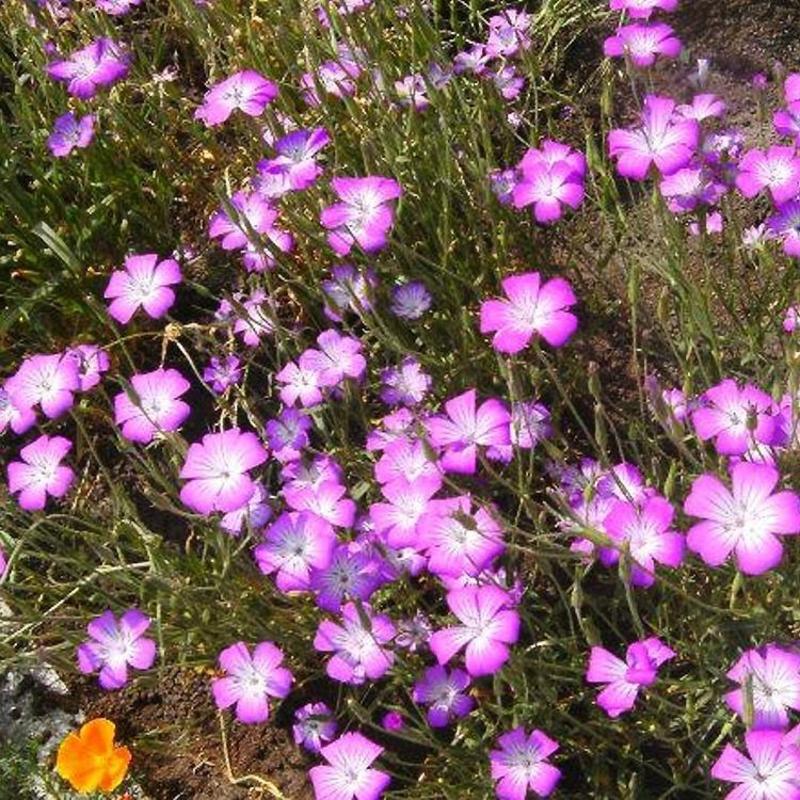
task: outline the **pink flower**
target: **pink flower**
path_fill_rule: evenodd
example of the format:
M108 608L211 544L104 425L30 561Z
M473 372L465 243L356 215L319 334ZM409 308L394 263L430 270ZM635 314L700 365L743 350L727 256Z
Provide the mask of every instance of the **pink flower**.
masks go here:
M63 437L42 435L21 449L20 454L22 460L9 463L7 467L8 489L11 494L19 493L18 502L21 508L27 511L41 510L45 507L47 495L57 498L63 497L69 489L75 477L72 469L60 463L72 446L71 442Z
M283 493L288 505L295 511L309 511L336 527L348 528L352 526L355 519L356 507L354 502L346 496L346 488L338 483L331 481L325 481L314 487L296 488L284 488Z
M48 77L66 83L69 94L83 100L93 97L102 86L111 85L127 75L129 68L129 57L117 43L106 37L100 37L85 47L73 53L65 59L52 62L47 68Z
M115 421L122 429L122 435L129 440L145 444L151 442L157 433L177 430L189 414L190 406L178 398L189 390L191 384L175 369L158 369L151 372L134 375L131 379L132 390L130 394L126 391L114 397Z
M659 9L669 13L677 9L679 0L610 0L610 9L613 11L622 11L627 13L631 18L640 19L646 19L650 17L653 11Z
M632 708L642 687L648 687L655 682L658 669L663 663L675 657L676 653L657 638L653 637L632 644L627 648L626 661L623 661L601 646L592 646L586 677L589 683L607 684L597 697L597 703L612 719Z
M36 418L35 412L30 408L19 407L12 399L8 390L4 386L0 388L0 434L4 433L9 425L15 434L22 434L35 424Z
M239 109L244 113L252 117L256 117L262 114L266 106L278 96L278 87L255 70L243 70L214 85L205 95L203 103L195 112L195 118L201 120L209 127L221 124L226 121L235 109Z
M140 307L152 318L162 318L175 301L175 293L170 287L181 282L181 275L178 263L172 259L165 259L159 263L157 254L150 254L131 255L125 259L124 269L113 272L104 293L104 298L112 300L108 310L110 315L121 324L127 324Z
M236 717L239 721L248 724L264 723L269 717L269 697L283 698L288 695L294 679L291 672L281 665L285 654L271 642L265 641L256 645L251 655L244 642L238 642L224 649L219 655L219 666L227 674L212 680L212 692L217 707L223 709L235 705Z
M621 26L614 35L606 39L604 43L604 54L608 57L618 57L627 56L636 67L648 67L653 65L659 55L669 58L677 58L680 54L682 47L680 40L675 36L672 27L662 23L640 23Z
M703 519L689 530L687 540L689 549L697 553L709 566L720 566L734 552L737 566L744 574L759 575L779 565L784 550L778 535L800 534L800 499L792 490L773 493L779 479L779 472L773 466L742 461L731 468L732 490L728 489L716 476L704 474L694 480L691 491L684 504L684 513Z
M378 800L392 779L388 774L371 768L371 764L383 753L383 748L356 732L344 734L334 741L320 749L320 753L329 764L315 766L310 769L309 774L317 800Z
M757 195L763 188L768 188L775 203L781 204L794 198L800 191L800 159L796 155L795 148L790 146L774 145L765 150L753 149L746 152L739 163L739 169L736 179L736 186L745 197L751 198Z
M573 151L568 146L546 140L542 150L529 150L519 164L521 176L513 190L513 200L515 207L520 208L533 204L535 219L544 225L561 218L563 203L575 209L582 204L584 196L584 179L586 164L583 154Z
M687 120L674 114L675 103L672 99L653 95L646 95L644 103L642 126L632 129L614 129L609 133L607 142L610 155L617 160L617 169L620 175L635 180L643 181L654 164L663 175L669 175L688 164L696 151L700 136L699 123L693 119Z
M425 423L430 440L435 446L445 448L440 464L444 470L466 474L475 474L478 446L487 447L510 444L510 412L500 400L489 399L476 408L476 391L472 389L446 402L445 407L446 414L431 417Z
M500 736L498 740L499 748L490 752L491 777L498 782L495 789L497 800L526 800L529 787L537 797L548 797L555 789L562 776L562 772L547 760L559 747L558 743L536 728L529 735L523 727L519 727Z
M302 407L309 407L320 404L323 398L319 380L319 373L307 367L303 367L291 361L275 374L276 381L283 384L279 392L281 402L287 406L292 406L299 400Z
M446 599L450 611L464 624L436 631L430 638L430 648L441 665L447 664L460 650L466 647L466 670L474 677L495 674L509 658L509 645L516 643L519 633L520 619L517 611L509 607L512 603L510 594L493 585L480 586L470 586L448 592Z
M417 545L421 531L420 523L429 507L431 497L441 488L442 480L438 474L421 475L411 482L398 480L387 483L382 489L383 494L388 502L378 502L371 505L369 512L370 519L374 526L376 534L383 536L391 547L404 547Z
M216 434L206 434L200 443L194 443L190 446L183 466L180 472L180 477L188 480L180 492L181 501L194 511L207 516L214 511L230 512L245 504L255 492L255 485L247 471L266 461L267 452L255 434L233 428Z
M54 420L73 406L74 400L74 393L80 389L80 377L76 360L64 354L37 354L25 358L15 373L7 379L4 388L7 393L11 404L23 415L38 404L46 416Z
M338 255L347 255L355 244L368 253L378 252L386 245L388 234L393 224L393 210L391 202L401 196L403 188L393 179L377 176L369 176L364 178L334 178L330 184L341 201L324 209L321 215L321 224L330 231L327 241Z
M480 330L483 334L494 332L492 346L501 353L514 354L524 349L536 333L541 336L553 347L563 346L575 332L578 322L577 317L567 309L578 302L569 283L561 278L555 278L542 283L538 271L505 278L501 283L507 298L483 301L480 312Z
M363 345L360 340L347 336L343 336L333 328L321 333L317 338L318 349L308 349L299 357L299 365L301 370L317 373L317 382L320 387L332 387L338 385L348 378L358 381L363 377L366 371L366 360L362 354Z

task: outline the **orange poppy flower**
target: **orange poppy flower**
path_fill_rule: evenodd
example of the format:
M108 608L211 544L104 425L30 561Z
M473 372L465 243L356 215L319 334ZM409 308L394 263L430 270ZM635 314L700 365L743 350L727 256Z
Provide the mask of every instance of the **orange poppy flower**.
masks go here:
M86 793L99 790L110 792L117 788L126 776L132 756L128 748L114 745L115 724L106 719L100 718L89 721L83 725L78 733L72 732L62 741L57 754L56 769L59 775L70 783L76 791Z

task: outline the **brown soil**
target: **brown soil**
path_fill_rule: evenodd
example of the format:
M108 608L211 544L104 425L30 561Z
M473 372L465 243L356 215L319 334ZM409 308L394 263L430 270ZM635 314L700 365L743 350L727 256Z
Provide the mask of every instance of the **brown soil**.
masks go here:
M155 682L143 682L116 692L98 692L96 680L83 680L73 688L72 698L90 718L104 716L117 724L117 740L131 747L134 754L132 775L153 800L236 800L274 797L257 779L268 780L278 787L287 800L310 800L313 796L306 772L312 763L294 743L288 731L273 724L247 726L234 721L231 712L224 712L228 750L233 777L257 776L237 784L232 783L226 773L219 719L209 691L209 673L187 669L166 669Z

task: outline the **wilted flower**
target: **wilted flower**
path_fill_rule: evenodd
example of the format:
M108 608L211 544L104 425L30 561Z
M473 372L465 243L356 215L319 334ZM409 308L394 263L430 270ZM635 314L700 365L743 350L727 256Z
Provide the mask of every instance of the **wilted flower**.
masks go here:
M408 281L392 287L390 308L395 315L402 319L413 321L419 319L430 309L432 301L431 295L424 283L420 281Z

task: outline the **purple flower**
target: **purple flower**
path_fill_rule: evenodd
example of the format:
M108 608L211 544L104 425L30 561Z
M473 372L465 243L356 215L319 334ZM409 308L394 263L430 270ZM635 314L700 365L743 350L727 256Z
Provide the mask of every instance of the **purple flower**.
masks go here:
M782 242L784 252L789 256L800 259L800 200L791 200L782 204L778 209L767 221L767 230Z
M427 514L420 525L421 535L418 547L426 551L429 558L428 569L434 574L444 576L477 575L504 551L503 531L501 526L484 507L472 512L472 500L468 494L458 497L432 501Z
M453 63L453 68L456 75L462 74L466 72L470 72L477 76L482 76L486 74L488 70L488 64L492 58L486 51L485 46L481 44L475 44L467 50L460 52L455 56Z
M237 356L230 354L223 359L216 357L212 357L208 366L205 367L203 373L203 380L211 384L212 389L217 393L221 394L231 386L236 385L242 377L241 361Z
M273 452L273 456L283 463L299 458L303 449L308 446L309 442L308 432L312 426L311 420L307 415L291 407L283 410L277 418L269 420L266 424L265 431L268 443Z
M725 102L713 94L707 93L695 95L693 98L691 104L686 104L676 107L675 113L687 119L694 119L699 122L712 117L722 117L726 111L726 106Z
M239 334L246 345L250 347L257 347L261 336L273 333L275 325L270 317L269 306L266 293L260 289L253 289L249 296L235 295L234 299L238 303L235 308L236 318L233 327L234 333Z
M491 78L493 82L503 98L508 101L516 99L520 94L525 84L525 80L516 70L513 66L507 65L491 73Z
M700 405L692 414L692 422L699 438L704 441L713 439L717 452L724 455L742 455L756 442L767 445L774 444L779 436L779 428L771 397L753 385L748 384L740 389L733 379L725 379L719 384L707 390L700 398Z
M319 702L304 705L295 712L292 730L295 743L312 753L319 753L323 744L332 741L336 734L338 727L331 710L325 703Z
M501 401L494 399L487 400L476 408L476 391L472 389L446 402L445 407L446 414L431 417L425 423L430 440L434 445L445 449L441 462L442 468L448 471L469 474L475 474L479 446L487 447L510 444L509 422L511 414Z
M800 747L785 742L782 732L765 730L752 730L745 733L745 742L749 758L745 756L728 743L719 758L711 768L711 776L718 780L740 784L726 796L727 800L798 800L800 796Z
M427 88L424 77L420 74L413 74L404 77L393 84L401 106L409 107L416 111L423 111L428 108L430 102L426 94Z
M630 580L634 586L649 587L655 582L655 562L674 568L681 564L684 551L684 538L671 528L675 509L664 497L650 496L641 505L625 501L616 501L603 522L603 527L608 535L620 549L626 549L631 558ZM615 564L619 558L619 550L615 549L612 557L603 560Z
M786 77L784 84L784 96L787 104L800 101L800 73L791 73Z
M314 641L314 647L317 651L334 653L327 663L326 670L328 676L335 680L356 685L364 683L367 679L376 680L382 677L393 664L394 654L383 647L395 636L395 629L389 618L381 614L373 615L369 605L357 606L350 601L342 607L342 625L326 620L320 622Z
M637 23L620 26L614 35L606 39L604 43L604 53L606 57L620 57L627 56L633 65L640 67L649 67L655 63L659 55L668 58L677 58L680 54L682 47L680 40L675 36L672 27L662 23Z
M306 591L310 589L311 569L324 569L330 564L336 540L332 526L324 520L310 512L289 512L281 514L265 532L264 541L255 548L254 556L260 570L267 575L275 573L275 583L281 592Z
M396 486L400 489L416 481L423 476L436 478L441 474L437 463L423 441L410 439L403 436L387 445L374 470L376 480L383 486L390 484ZM441 487L441 478L437 483ZM436 484L435 479L430 486Z
M779 135L789 137L795 140L795 145L800 145L800 101L790 102L785 109L780 109L773 114L773 125L776 131Z
M307 510L326 520L335 527L350 528L355 520L356 507L354 501L345 496L346 488L337 482L330 481L321 483L315 487L301 488L285 487L283 493L288 505L295 510L301 511Z
M127 14L132 8L141 4L142 0L95 0L96 7L108 14L112 16L121 16Z
M283 698L288 695L294 679L289 669L280 666L284 658L284 653L269 640L255 645L252 655L244 642L238 642L222 650L218 659L220 669L227 673L222 677L213 679L211 685L214 701L218 708L225 709L235 704L236 717L241 723L251 724L264 723L269 717L269 697Z
M97 345L89 344L80 344L65 350L64 357L74 359L78 367L79 383L79 390L83 392L92 389L100 383L102 373L108 371L110 364L108 353Z
M224 207L213 214L209 223L209 238L221 238L221 246L226 250L244 249L251 240L252 232L256 234L266 234L273 226L278 214L277 210L261 195L255 192L238 191L229 199L235 213L233 218Z
M183 503L199 514L208 515L215 511L230 512L246 504L255 491L255 485L247 471L267 461L267 453L257 436L250 432L243 432L237 427L220 433L206 434L200 443L191 444L179 476L189 481L181 488L180 497Z
M109 690L122 688L128 681L128 667L143 670L151 668L155 660L156 652L156 643L143 635L151 623L151 619L136 608L127 611L117 620L112 611L108 610L88 623L87 628L90 640L78 646L77 651L78 668L82 674L89 674L99 671L99 682L102 688Z
M132 392L124 391L114 397L115 423L121 427L122 435L131 441L146 444L152 441L156 434L177 430L189 415L191 407L179 398L189 390L190 384L180 372L174 369L158 369L152 372L133 375L130 381Z
M315 489L327 482L341 484L343 480L343 471L336 461L326 454L317 455L311 462L299 460L290 462L282 467L281 476L286 482L283 486L285 490L297 491L307 488Z
M381 720L381 727L388 732L394 732L402 730L407 726L402 714L396 711L389 711L384 714Z
M60 158L68 156L74 148L86 148L94 138L94 125L95 119L94 115L89 114L79 118L71 111L55 119L53 131L46 142L53 156Z
M511 409L511 417L509 425L510 444L493 446L487 449L487 457L507 463L511 461L515 448L522 449L532 449L542 440L548 438L552 435L552 428L550 422L550 413L546 406L540 403L530 401L512 402Z
M424 283L420 281L409 281L392 287L390 308L395 315L404 320L416 320L422 317L430 308L432 300L431 295Z
M24 407L17 405L4 385L0 390L0 434L4 433L6 429L10 426L13 432L17 434L24 433L34 425L36 420L36 413L29 407Z
M38 404L46 416L53 419L66 412L74 404L74 393L80 389L80 378L77 363L74 359L63 354L37 354L25 358L15 373L6 380L4 387L12 404L23 414Z
M739 163L739 169L736 179L736 186L743 195L748 198L755 197L763 188L768 188L775 203L779 205L793 199L800 191L800 159L796 155L794 147L778 145L774 145L765 150L753 149L746 152Z
M479 586L470 586L449 591L446 597L447 605L462 624L437 631L431 635L430 647L440 665L447 664L460 650L466 647L466 669L473 677L495 674L509 659L509 645L516 643L519 634L520 620L518 612L510 608L512 600L507 592L493 585Z
M423 475L412 482L402 481L393 481L383 486L382 493L388 502L378 502L371 505L369 511L370 520L374 524L376 533L384 537L390 546L399 548L416 545L421 532L420 523L429 506L431 497L440 489L442 481L439 475Z
M575 332L578 322L577 317L568 309L577 302L570 284L562 278L554 278L543 283L538 272L507 277L501 283L507 298L486 300L482 303L480 313L480 330L483 334L494 332L492 345L498 352L510 354L518 353L528 345L534 334L540 335L553 347L563 346Z
M561 771L549 763L547 759L559 748L558 743L536 728L528 735L524 727L519 727L500 736L498 740L499 749L491 751L490 756L491 774L493 779L498 781L495 789L498 800L525 800L529 787L538 797L547 797L552 793L562 776Z
M648 19L654 10L660 9L666 12L671 12L677 9L679 0L610 0L610 9L613 11L622 11L627 13L631 18L640 19Z
M53 79L67 83L67 90L70 94L83 100L93 97L102 86L111 85L127 75L129 68L129 58L118 44L106 37L100 37L85 47L71 54L68 58L51 62L47 68L47 74Z
M644 180L653 164L664 175L669 175L689 164L697 148L700 136L700 127L696 120L683 118L674 114L675 103L672 99L655 95L646 95L644 103L644 109L641 126L633 129L614 129L609 133L607 142L610 155L617 160L617 171L624 177L639 181Z
M301 366L291 361L273 376L277 382L284 384L280 389L279 393L281 401L284 405L291 406L299 401L301 406L305 408L317 405L322 402L323 397L319 381L319 373L307 367Z
M794 332L800 324L800 306L795 305L788 308L785 313L782 325L784 331L788 333Z
M321 748L320 753L329 764L311 767L309 774L317 800L378 800L391 781L390 775L372 768L371 764L383 753L383 748L356 732L344 733L336 740Z
M321 333L317 338L318 349L308 349L299 357L299 365L302 370L316 373L318 386L325 388L337 386L347 378L360 381L366 372L366 360L362 354L363 345L359 339L341 335L336 329L329 329Z
M775 644L769 644L762 648L746 650L726 676L740 685L738 689L728 692L725 696L726 704L741 717L748 726L756 730L760 729L785 730L789 725L788 708L800 711L800 654L783 648ZM752 707L752 719L747 718L748 697Z
M274 170L280 171L284 177L289 189L293 191L301 191L313 185L323 170L316 160L317 154L330 143L330 136L325 128L320 127L312 130L300 130L291 132L277 141L275 145L277 156L264 162L264 167L267 171Z
M610 717L615 718L632 708L642 687L649 687L655 682L659 667L665 662L675 657L675 653L655 636L627 646L626 661L623 661L601 646L592 646L586 677L589 683L607 684L597 697L597 703Z
M489 34L485 49L486 55L492 58L501 57L508 58L514 56L520 51L529 49L531 45L530 31L533 23L533 17L524 11L508 8L501 13L488 18Z
M331 278L322 281L321 287L325 298L324 314L333 321L340 322L346 312L351 311L360 316L363 311L369 311L372 307L371 294L378 282L377 277L373 270L368 269L363 272L348 264L343 264L332 267L331 272Z
M454 669L449 673L443 666L437 665L427 669L422 677L414 684L412 695L414 702L428 707L426 716L431 727L445 727L455 719L463 717L470 713L475 705L474 700L464 693L470 682L469 676L461 669Z
M220 528L233 537L238 537L244 529L257 531L263 528L272 516L272 510L269 504L269 495L262 483L256 481L254 492L248 501L238 508L223 515L220 521Z
M703 519L689 530L687 540L689 549L697 553L709 566L720 566L734 551L737 567L743 572L750 575L762 574L780 563L783 551L782 543L776 535L800 534L800 499L792 490L773 493L779 479L779 472L773 466L742 461L731 468L732 492L716 476L704 474L694 480L691 491L684 504L684 513Z
M429 374L425 373L420 364L414 357L408 356L396 367L388 367L381 372L381 387L380 396L382 401L388 405L398 405L413 406L422 402L431 387L432 380Z
M513 191L513 203L516 208L523 208L533 204L534 217L540 224L549 224L560 218L563 212L562 206L567 205L576 210L584 200L584 179L586 164L583 154L573 151L568 147L555 142L546 142L543 150L530 149L519 163L520 178ZM552 146L565 149L557 157Z
M508 169L502 170L496 169L489 173L489 179L491 188L501 205L507 206L512 204L514 191L519 182L521 176L516 169Z
M349 546L343 545L336 548L331 559L327 565L316 567L312 570L310 583L311 589L317 592L317 604L324 610L335 613L341 609L343 603L348 600L368 601L381 582L381 577L378 573L375 561L366 553L352 550Z
M60 463L72 446L71 442L63 437L42 435L20 450L21 461L10 462L7 467L8 489L11 494L19 493L18 502L21 508L27 511L43 510L45 506L47 495L57 498L63 497L73 483L75 475L72 469Z
M356 88L355 80L359 77L362 69L354 62L339 63L341 62L331 60L321 63L316 74L306 73L301 75L300 83L304 99L309 106L319 106L322 102L318 92L318 87L322 88L325 93L337 98L349 97L355 94Z
M260 116L268 104L278 96L278 86L255 70L245 70L234 74L213 86L206 94L202 104L195 112L195 118L201 120L209 127L218 125L226 121L235 109L239 109L244 113L252 117Z
M127 324L140 307L152 318L158 319L164 316L175 301L175 293L170 287L181 282L181 275L178 263L173 259L165 259L159 263L157 254L150 253L128 256L125 260L124 269L113 272L104 293L104 298L112 300L108 310L110 315L121 324Z
M428 642L432 633L432 627L428 619L422 613L417 612L413 618L402 620L399 622L397 628L398 632L395 638L395 644L399 647L406 649L412 653L422 649Z
M388 234L393 224L393 210L391 202L401 196L402 188L395 180L379 176L369 176L364 178L334 178L330 184L341 201L325 208L320 216L321 224L329 230L328 243L338 255L347 255L355 244L368 253L378 252L386 245Z
M708 171L701 167L686 167L662 179L659 188L662 195L666 200L670 211L677 214L693 211L700 205L709 206L717 202L727 190L725 184L716 181Z
M5 552L3 550L0 546L0 582L4 578L8 565Z

